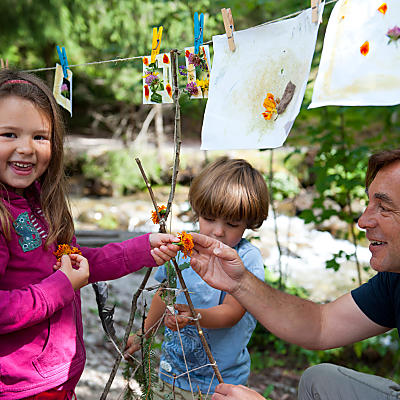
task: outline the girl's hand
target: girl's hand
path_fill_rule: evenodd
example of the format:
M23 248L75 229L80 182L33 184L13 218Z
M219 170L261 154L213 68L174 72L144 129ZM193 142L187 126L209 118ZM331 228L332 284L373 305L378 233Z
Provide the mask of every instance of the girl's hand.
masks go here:
M71 254L69 255L63 255L60 262L54 265L54 269L62 271L67 277L69 279L74 290L80 289L82 287L88 284L89 272L89 267L87 259L81 255L77 254Z
M173 242L179 242L179 238L173 235L169 234L155 233L149 234L149 238L151 249L151 254L158 265L162 265L166 262L175 257L180 248L178 245L174 245Z
M222 383L224 384L218 384L213 395L212 396L212 400L240 400L244 399L249 400L266 400L262 395L251 389L242 385L235 385Z
M131 355L137 351L140 350L141 346L141 340L137 333L131 335L128 339L124 354L124 358L127 360L129 359L129 355Z
M164 319L164 325L173 331L177 331L178 330L177 326L178 324L179 330L183 328L189 324L193 324L192 319L191 321L192 315L189 306L185 304L175 304L174 308L178 311L178 314L173 313L167 308L166 315Z

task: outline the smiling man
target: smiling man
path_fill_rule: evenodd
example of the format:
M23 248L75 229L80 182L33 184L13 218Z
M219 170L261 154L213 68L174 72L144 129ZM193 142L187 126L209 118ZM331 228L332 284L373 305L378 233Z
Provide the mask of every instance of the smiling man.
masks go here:
M198 234L193 234L196 252L192 256L191 263L194 270L210 285L231 294L271 332L280 338L308 349L321 350L344 346L388 331L393 328L400 329L400 149L375 153L369 161L366 179L366 186L369 199L369 204L359 220L359 227L366 230L366 235L370 243L371 258L370 263L372 268L378 272L369 282L329 303L320 304L293 296L275 289L251 276L244 268L240 259L234 250L214 239ZM320 364L306 370L300 381L298 399L303 400L383 400L400 399L400 385L388 379L359 372L331 364ZM217 387L212 399L249 400L264 399L261 395L244 386L221 384Z

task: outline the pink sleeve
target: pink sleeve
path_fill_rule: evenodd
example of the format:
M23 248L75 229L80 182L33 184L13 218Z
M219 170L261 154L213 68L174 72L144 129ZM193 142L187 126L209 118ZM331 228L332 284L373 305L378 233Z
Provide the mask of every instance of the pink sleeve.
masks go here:
M145 266L150 267L157 266L150 252L151 249L149 239L149 234L145 234L119 243L111 243L99 248L80 247L83 255L88 259L90 270L90 274L89 283L116 279L138 270Z
M32 326L49 317L67 304L73 301L74 295L74 291L69 280L64 273L57 270L54 274L43 280L39 284L30 285L22 289L6 290L0 290L0 334L4 334L23 329Z

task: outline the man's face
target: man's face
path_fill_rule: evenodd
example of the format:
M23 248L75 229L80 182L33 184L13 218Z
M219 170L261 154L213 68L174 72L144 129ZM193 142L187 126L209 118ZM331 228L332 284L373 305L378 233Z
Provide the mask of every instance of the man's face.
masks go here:
M366 230L366 236L370 243L369 249L372 254L370 262L371 267L377 271L381 271L400 272L400 161L396 161L379 170L379 171L368 189L369 202L368 206L360 218L358 223L361 228Z

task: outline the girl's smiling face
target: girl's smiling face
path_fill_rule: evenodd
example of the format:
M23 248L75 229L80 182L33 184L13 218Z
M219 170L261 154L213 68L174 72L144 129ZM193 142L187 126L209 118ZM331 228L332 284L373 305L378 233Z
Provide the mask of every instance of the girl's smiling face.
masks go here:
M10 95L0 99L0 182L16 189L18 193L22 194L24 189L28 187L42 175L46 170L49 164L51 157L51 123L48 117L31 102L18 96Z

